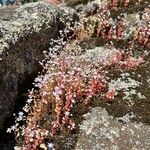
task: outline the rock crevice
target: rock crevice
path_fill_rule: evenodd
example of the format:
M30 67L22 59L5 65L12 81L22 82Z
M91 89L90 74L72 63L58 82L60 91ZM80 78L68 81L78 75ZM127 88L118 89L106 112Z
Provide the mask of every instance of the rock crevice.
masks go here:
M18 95L23 87L21 87L27 84L27 83L32 84L31 81L38 73L41 69L39 62L44 58L43 51L48 49L50 46L50 42L51 38L56 39L58 35L58 31L62 28L62 24L59 19L63 14L63 10L53 5L49 5L48 3L42 2L35 3L26 4L18 8L9 8L5 15L0 15L0 22L1 20L0 27L0 70L1 68L0 75L0 129L2 129L4 121L12 114ZM76 13L73 11L68 11L67 13ZM4 11L0 11L1 14ZM8 10L10 9L15 9L13 10Z

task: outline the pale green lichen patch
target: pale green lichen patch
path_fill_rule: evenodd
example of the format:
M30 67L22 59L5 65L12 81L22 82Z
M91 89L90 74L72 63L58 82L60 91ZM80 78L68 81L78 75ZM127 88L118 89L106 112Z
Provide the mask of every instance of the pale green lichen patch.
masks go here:
M60 15L60 9L53 5L49 5L48 3L42 2L36 2L38 3L34 3L26 4L18 8L16 8L14 13L11 17L10 19L6 18L5 19L1 17L0 20L1 20L0 27L0 54L2 53L4 49L9 48L9 44L11 43L15 44L18 40L20 37L24 37L24 36L35 32L39 32L42 29L43 25L46 30L46 28L50 28L53 26L54 29L56 27L52 25L55 23L56 24L57 23L57 19Z
M122 121L124 121L128 120L128 122L124 124L118 121L120 118L116 119L111 116L109 116L106 110L100 107L97 107L92 109L91 113L84 115L85 119L80 126L80 134L75 150L83 150L87 149L98 150L102 149L103 150L108 150L113 149L111 150L129 149L140 149L144 148L145 149L149 149L150 145L150 127L141 123L134 123L130 121L130 115L126 115L125 117L122 117Z

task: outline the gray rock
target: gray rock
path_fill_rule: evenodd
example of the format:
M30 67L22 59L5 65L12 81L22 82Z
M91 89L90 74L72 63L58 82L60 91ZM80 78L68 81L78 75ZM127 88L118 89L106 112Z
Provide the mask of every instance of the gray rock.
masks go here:
M92 0L64 0L68 7L69 6L74 7L80 4L84 4L84 5L91 1L94 1Z
M121 150L119 149L129 150L133 149L140 150L142 149L147 150L150 148L150 127L141 123L134 123L130 121L128 123L124 124L115 119L111 116L109 116L106 110L102 108L98 107L92 109L91 113L84 115L85 119L80 126L80 134L78 140L76 144L75 150L111 150Z

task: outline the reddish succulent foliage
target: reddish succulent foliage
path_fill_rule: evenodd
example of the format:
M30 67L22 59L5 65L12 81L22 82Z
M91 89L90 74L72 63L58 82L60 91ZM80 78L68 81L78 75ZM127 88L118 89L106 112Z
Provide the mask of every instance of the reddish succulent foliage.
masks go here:
M114 97L115 99L116 92L114 88L110 90L106 93L106 97L108 101L108 102L113 101Z
M111 0L111 4L104 6L97 11L100 15L102 17L102 21L96 22L98 24L94 27L95 38L102 38L107 41L109 41L109 49L113 51L106 57L106 62L104 61L100 62L96 61L83 59L78 61L78 59L70 54L67 56L65 52L60 53L60 55L52 55L51 53L47 53L46 61L42 63L43 71L40 76L36 78L35 87L38 87L38 90L33 90L29 95L29 103L24 107L24 111L28 113L28 115L26 118L26 125L22 128L23 140L23 147L27 150L36 150L42 147L45 147L45 140L48 136L53 137L59 133L63 128L67 129L68 131L72 131L77 127L76 123L74 119L74 109L78 103L84 103L86 107L90 104L94 97L102 96L107 102L113 102L117 93L116 89L114 88L109 89L106 72L104 72L105 68L115 69L122 70L129 70L136 69L140 64L144 62L144 55L140 57L132 55L133 47L133 43L139 43L141 47L141 45L149 48L149 28L140 28L135 35L135 33L129 37L133 40L129 40L126 46L128 50L120 49L116 49L110 44L114 39L118 42L126 38L124 28L125 25L123 23L124 18L120 16L117 16L116 21L110 21L109 11L113 9L118 10L120 2L126 8L129 4L129 0L120 1L116 0ZM83 29L81 24L81 26L73 28L75 36L75 40L80 42L90 37L89 32ZM47 120L49 126L48 131L41 125L44 118L49 118L47 117L52 116L52 120ZM51 3L55 4L59 1L52 0ZM61 45L65 45L62 38ZM65 34L67 34L68 30ZM56 46L53 50L55 50Z

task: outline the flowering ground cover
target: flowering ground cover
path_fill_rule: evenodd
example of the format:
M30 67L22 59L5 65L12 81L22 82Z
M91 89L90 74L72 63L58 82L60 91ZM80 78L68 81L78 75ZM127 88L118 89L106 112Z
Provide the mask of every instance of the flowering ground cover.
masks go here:
M118 118L132 112L134 114L133 121L141 122L146 124L150 124L150 113L149 109L150 105L150 96L149 92L150 88L149 52L150 44L149 38L150 34L149 23L150 18L149 17L150 10L147 1L138 1L134 7L133 5L133 1L122 0L121 2L113 0L106 2L93 3L87 4L93 9L83 8L83 11L79 11L79 15L80 21L73 24L67 21L69 18L62 18L61 21L66 23L66 28L63 30L59 30L60 38L51 42L52 47L48 51L43 51L45 55L45 59L40 63L44 69L35 80L33 89L29 93L26 105L23 107L23 111L17 114L15 124L7 130L9 132L14 131L16 135L16 149L34 150L43 149L73 149L77 140L79 131L80 130L79 125L83 119L83 114L98 106L105 107L109 114ZM122 118L123 121L128 122L127 119ZM133 8L132 12L129 11Z

